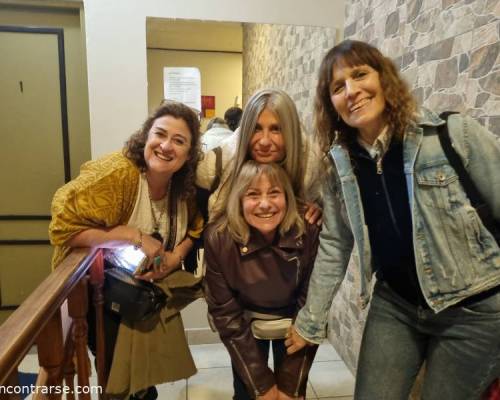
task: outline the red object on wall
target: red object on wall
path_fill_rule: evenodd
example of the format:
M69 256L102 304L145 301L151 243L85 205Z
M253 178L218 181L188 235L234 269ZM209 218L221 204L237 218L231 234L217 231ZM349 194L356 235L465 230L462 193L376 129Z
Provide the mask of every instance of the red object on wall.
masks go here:
M215 96L206 96L202 95L201 97L202 111L202 116L206 118L211 118L215 116Z

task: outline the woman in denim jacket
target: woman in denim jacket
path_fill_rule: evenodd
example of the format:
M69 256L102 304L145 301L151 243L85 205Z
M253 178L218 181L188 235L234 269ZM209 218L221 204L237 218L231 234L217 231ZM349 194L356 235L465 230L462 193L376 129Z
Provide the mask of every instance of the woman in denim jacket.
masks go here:
M365 308L370 298L372 274L377 278L362 340L356 380L355 399L406 399L422 363L426 362L422 399L479 399L483 391L500 373L500 249L494 238L482 223L442 150L436 128L445 123L434 113L424 109L418 110L408 88L392 63L375 48L363 42L347 40L331 49L322 62L316 96L315 113L319 139L328 159L328 174L324 187L323 225L318 253L310 283L307 302L300 312L287 340L288 352L292 353L308 343L320 343L326 334L327 315L333 298L343 280L351 252L360 271L361 281L360 305ZM492 210L494 218L500 220L500 144L499 139L468 117L453 115L448 118L449 133L454 147L462 159L468 173Z

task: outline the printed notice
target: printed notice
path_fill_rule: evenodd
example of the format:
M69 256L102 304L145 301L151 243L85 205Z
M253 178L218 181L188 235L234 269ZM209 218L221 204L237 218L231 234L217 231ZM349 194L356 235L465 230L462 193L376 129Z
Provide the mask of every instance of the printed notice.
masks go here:
M164 67L164 98L166 99L179 101L201 112L201 78L199 69L195 67Z

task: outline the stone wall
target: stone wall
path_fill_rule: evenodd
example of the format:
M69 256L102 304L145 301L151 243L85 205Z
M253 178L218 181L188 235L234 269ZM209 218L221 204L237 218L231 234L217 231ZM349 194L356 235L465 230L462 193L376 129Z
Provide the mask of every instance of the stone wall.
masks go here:
M260 24L245 24L243 26L243 104L245 104L249 97L258 89L269 87L279 88L287 92L295 102L302 122L306 129L310 133L312 125L312 108L319 64L326 51L335 44L335 30L331 28L319 27Z
M419 103L436 111L457 110L473 116L500 137L500 0L409 0L350 0L346 6L346 24L343 37L366 41L376 46L385 54L390 56L403 73ZM351 262L344 283L334 302L330 315L329 339L350 369L355 372L366 311L361 311L358 306L359 280L355 269Z
M500 0L413 0L409 1L395 0L352 0L346 8L346 26L344 32L344 38L354 38L370 42L392 58L402 71L419 103L436 111L453 110L464 112L474 117L496 134L500 136Z

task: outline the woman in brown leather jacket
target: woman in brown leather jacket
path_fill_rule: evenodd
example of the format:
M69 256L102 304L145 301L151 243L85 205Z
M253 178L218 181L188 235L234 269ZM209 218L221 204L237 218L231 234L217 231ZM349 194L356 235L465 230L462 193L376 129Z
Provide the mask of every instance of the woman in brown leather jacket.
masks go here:
M304 399L308 373L318 346L305 347L298 353L287 355L284 344L285 328L264 332L256 330L261 322L254 319L283 318L283 320L264 324L286 325L285 317L290 322L305 302L308 283L317 249L319 228L304 222L288 176L278 164L259 164L252 160L244 163L238 178L229 195L225 214L205 230L206 296L209 312L224 344L230 353L233 369L235 400L255 399L263 400ZM273 349L274 373L268 366L268 354L271 341Z

